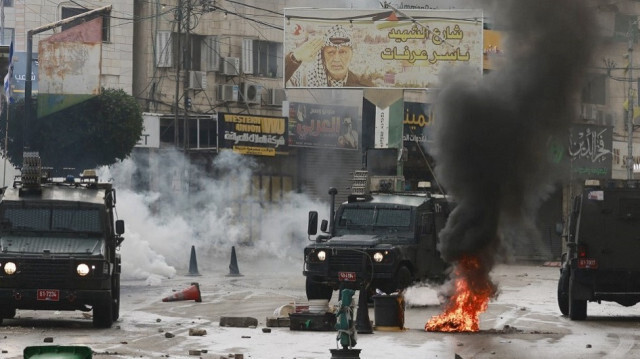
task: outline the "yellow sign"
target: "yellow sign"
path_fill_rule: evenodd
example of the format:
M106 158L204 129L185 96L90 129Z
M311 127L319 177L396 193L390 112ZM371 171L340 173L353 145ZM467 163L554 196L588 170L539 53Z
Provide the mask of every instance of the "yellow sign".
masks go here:
M247 155L273 156L277 155L276 154L275 148L260 147L242 146L233 146L233 151L240 154Z

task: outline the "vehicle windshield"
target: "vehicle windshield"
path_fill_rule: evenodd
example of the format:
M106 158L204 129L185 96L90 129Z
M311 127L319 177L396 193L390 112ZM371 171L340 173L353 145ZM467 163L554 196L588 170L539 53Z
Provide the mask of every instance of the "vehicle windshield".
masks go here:
M411 220L411 208L384 207L371 206L369 207L344 207L337 223L337 229L348 230L349 232L361 230L388 230L399 231L410 230Z
M0 219L3 231L16 232L25 231L48 232L61 232L102 233L100 214L99 208L82 207L55 207L43 205L38 206L5 206L2 210Z

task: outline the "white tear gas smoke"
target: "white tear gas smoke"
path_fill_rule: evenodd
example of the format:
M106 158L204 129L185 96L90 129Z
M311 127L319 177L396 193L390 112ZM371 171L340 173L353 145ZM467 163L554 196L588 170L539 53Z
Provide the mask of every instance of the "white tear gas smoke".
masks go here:
M260 196L252 186L252 177L258 166L250 157L238 155L230 151L222 151L210 164L217 174L215 179L209 174L203 173L200 167L190 164L183 154L176 151L163 152L145 168L130 158L109 168L102 168L100 177L112 180L117 191L117 210L119 218L124 219L126 226L125 240L120 251L123 259L123 279L146 279L148 283L157 283L158 279L186 273L189 266L191 246L196 248L198 269L212 270L217 262L223 270L229 263L232 246L240 246L237 250L243 254L243 258L271 260L275 265L293 262L292 270L300 271L303 249L307 242L307 214L309 210L323 211L329 206L313 202L303 194L287 193L280 202L273 204L258 200ZM151 171L150 186L154 191L135 191L136 171Z
M436 104L435 146L429 149L436 162L436 172L439 180L458 203L441 233L441 253L446 260L454 262L466 255L474 255L483 259L486 271L492 268L499 243L499 233L502 226L524 223L533 218L540 203L548 195L559 177L558 165L548 160L549 144L553 141L563 141L575 116L573 102L579 93L581 83L597 41L592 11L584 0L543 0L533 1L504 0L486 3L493 6L491 13L495 28L503 29L505 58L496 69L480 78L466 73L446 73L441 79L443 87Z

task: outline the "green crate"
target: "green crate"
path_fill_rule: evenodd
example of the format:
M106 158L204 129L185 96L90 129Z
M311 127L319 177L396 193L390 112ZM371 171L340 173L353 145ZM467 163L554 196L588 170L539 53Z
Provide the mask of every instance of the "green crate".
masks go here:
M28 359L88 359L92 358L92 352L91 348L84 346L59 346L34 346L26 347L23 352L23 358Z

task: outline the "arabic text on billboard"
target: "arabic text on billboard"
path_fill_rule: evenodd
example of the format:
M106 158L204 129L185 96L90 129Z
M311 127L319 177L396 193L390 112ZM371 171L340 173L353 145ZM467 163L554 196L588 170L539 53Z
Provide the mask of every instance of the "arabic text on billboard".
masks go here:
M481 10L403 10L401 15L386 9L371 10L355 9L285 9L285 88L368 87L393 88L423 88L438 87L438 75L442 70L466 66L481 74L483 59L483 26Z
M237 153L249 155L274 156L277 154L286 154L287 142L287 119L284 117L260 116L240 114L219 113L218 117L219 121L219 131L218 129L220 147L232 149Z

